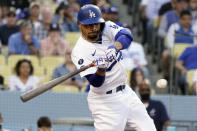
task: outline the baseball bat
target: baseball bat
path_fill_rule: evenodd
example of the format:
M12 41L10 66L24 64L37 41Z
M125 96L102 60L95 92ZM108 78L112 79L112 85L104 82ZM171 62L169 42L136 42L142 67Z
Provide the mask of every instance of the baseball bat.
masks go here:
M86 66L81 67L81 68L69 73L70 74L67 74L65 75L52 80L44 84L39 86L39 87L24 93L20 96L21 100L24 102L28 101L28 100L32 99L37 96L51 89L57 85L68 79L77 74L89 68L94 66L94 63L92 63Z

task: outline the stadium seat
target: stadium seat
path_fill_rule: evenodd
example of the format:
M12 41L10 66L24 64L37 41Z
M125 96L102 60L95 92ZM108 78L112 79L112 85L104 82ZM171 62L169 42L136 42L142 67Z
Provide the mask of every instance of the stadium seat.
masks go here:
M173 55L176 59L177 58L181 55L181 53L188 47L193 45L189 44L184 43L182 44L178 43L180 44L175 44L173 50Z
M15 67L16 64L19 60L24 59L30 60L32 63L32 64L34 67L39 65L39 61L37 57L32 55L10 55L8 58L8 64L11 68Z
M80 36L80 32L66 32L65 36L67 41L70 43L71 47L75 47L73 46L75 45L77 41Z
M40 80L40 83L43 84L51 80L51 76L47 75L41 75L43 76L38 76Z
M52 91L57 92L79 92L78 88L74 86L62 85L58 85L52 89Z
M187 71L186 79L188 83L189 87L189 92L192 92L192 88L191 88L193 81L193 77L195 70L191 70Z
M41 76L45 75L45 68L41 66L34 66L34 75L37 76Z
M41 66L45 68L47 72L47 74L50 74L51 75L55 67L60 65L64 63L65 59L64 57L60 56L59 57L53 56L48 56L46 57L42 57L41 60Z
M127 84L131 84L129 83L130 81L130 74L132 70L126 69L127 77Z
M0 66L2 66L6 64L6 61L4 56L2 55L0 55Z
M4 65L6 66L0 66L0 76L1 74L4 78L4 87L7 88L8 81L8 77L12 75L13 74L12 71L11 67Z

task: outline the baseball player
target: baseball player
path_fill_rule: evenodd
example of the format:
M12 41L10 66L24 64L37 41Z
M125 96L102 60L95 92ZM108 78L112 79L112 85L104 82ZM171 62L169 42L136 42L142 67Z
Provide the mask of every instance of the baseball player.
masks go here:
M146 111L145 106L141 102L137 96L126 83L127 76L125 71L123 67L119 62L122 58L121 50L128 48L133 38L130 32L126 29L122 28L110 21L105 22L98 7L90 4L82 6L78 14L78 25L82 32L82 36L78 40L74 48L73 49L71 57L73 62L77 68L90 64L93 60L96 65L95 67L86 70L80 73L81 77L85 77L89 81L90 85L90 90L88 96L88 105L93 117L94 121L94 125L97 131L124 131L126 123L130 126L135 128L138 131L156 131L153 121L149 116Z

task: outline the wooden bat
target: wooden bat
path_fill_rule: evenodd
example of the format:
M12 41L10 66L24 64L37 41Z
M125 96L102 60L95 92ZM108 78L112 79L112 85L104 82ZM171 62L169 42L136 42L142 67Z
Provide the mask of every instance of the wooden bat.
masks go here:
M57 85L61 83L75 75L89 68L94 66L94 63L92 63L86 66L81 67L81 68L74 71L70 73L65 75L52 80L44 84L39 86L39 87L24 93L20 96L21 100L24 102L25 102L45 92L51 89Z

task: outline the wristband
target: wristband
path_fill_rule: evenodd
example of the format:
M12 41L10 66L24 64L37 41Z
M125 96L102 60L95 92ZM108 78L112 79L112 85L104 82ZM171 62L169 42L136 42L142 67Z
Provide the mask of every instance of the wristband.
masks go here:
M112 45L107 48L109 49L115 49L116 51L117 52L118 52L117 48L113 45Z
M99 68L97 69L101 72L106 72L106 68Z

